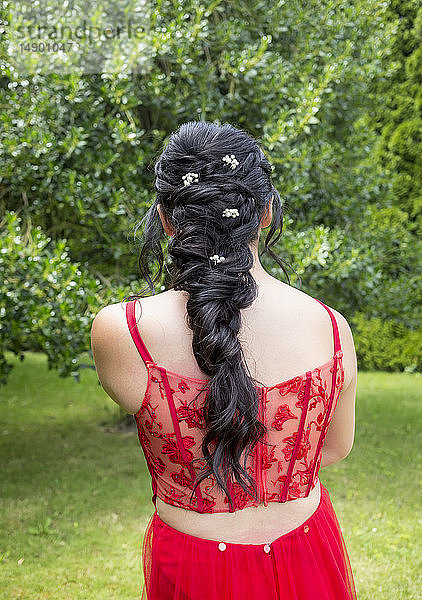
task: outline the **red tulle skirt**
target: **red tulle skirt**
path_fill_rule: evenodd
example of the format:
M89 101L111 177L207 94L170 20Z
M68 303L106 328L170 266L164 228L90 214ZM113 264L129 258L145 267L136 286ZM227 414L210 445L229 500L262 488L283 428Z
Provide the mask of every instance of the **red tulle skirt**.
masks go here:
M348 554L340 527L327 489L321 483L321 497L319 505L312 515L297 528L279 537L270 544L242 544L209 540L185 534L164 523L155 510L147 526L142 547L142 563L144 578L141 600L349 600L356 600L357 596Z

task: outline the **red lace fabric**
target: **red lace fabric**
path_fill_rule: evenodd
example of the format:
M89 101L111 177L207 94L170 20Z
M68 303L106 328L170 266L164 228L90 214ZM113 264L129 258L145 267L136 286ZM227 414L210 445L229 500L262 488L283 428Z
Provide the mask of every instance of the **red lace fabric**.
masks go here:
M170 371L153 361L139 333L135 317L135 301L126 302L126 313L129 330L148 370L147 389L139 411L134 415L137 425L139 438L152 479L153 501L155 506L157 496L168 504L203 513L230 512L263 503L282 502L308 496L317 483L323 445L344 381L344 371L337 323L331 310L318 300L327 309L332 322L334 338L334 354L330 360L312 370L270 387L257 386L260 400L259 417L268 429L268 434L258 443L246 461L247 470L256 482L259 498L257 502L236 483L227 481L235 506L232 510L226 495L218 489L213 475L204 479L191 495L196 475L205 464L201 449L205 426L202 410L207 392L203 389L208 381L184 376ZM193 459L202 459L192 464Z

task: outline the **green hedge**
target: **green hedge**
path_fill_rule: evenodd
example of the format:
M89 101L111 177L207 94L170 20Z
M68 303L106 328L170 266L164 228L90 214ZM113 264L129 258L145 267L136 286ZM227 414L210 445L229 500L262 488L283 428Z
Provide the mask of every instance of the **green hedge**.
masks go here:
M368 320L365 314L355 313L351 321L353 329L359 370L370 370L417 372L422 370L422 327L411 331L401 324L394 321L384 321L380 318L372 318Z
M86 271L80 270L79 265L70 261L65 241L53 243L39 228L23 230L20 219L12 212L2 224L4 228L0 237L0 296L2 300L0 311L0 383L5 383L11 366L5 359L5 350L11 350L23 360L23 352L27 350L46 352L48 359L48 367L57 369L61 376L72 376L79 380L80 358L90 347L90 330L94 311L105 300L98 295L99 281L92 279Z
M420 57L417 51L421 29L421 14L411 0L390 5L381 0L251 3L159 0L142 5L149 19L140 37L113 39L97 71L85 72L82 67L62 72L51 64L39 64L35 55L28 56L27 73L19 73L7 44L27 18L11 1L4 10L5 44L0 45L0 215L5 216L1 236L0 291L1 306L0 377L6 379L5 348L20 353L26 349L47 351L50 366L77 377L81 355L88 350L92 316L102 307L144 286L138 277L136 256L141 239L132 239L132 232L154 199L153 164L171 132L181 123L194 118L233 123L255 135L274 166L273 180L284 200L285 228L274 250L300 273L303 290L329 303L351 320L356 313L404 327L403 340L417 336L420 321L421 243L417 236L421 170L419 146L420 94L416 87L420 77ZM56 18L76 28L81 13L89 24L106 25L95 1L80 12L78 0ZM420 362L403 341L401 360L395 360L396 369L420 369ZM374 363L364 337L357 332L356 344L362 365ZM278 278L285 276L266 256L263 265ZM136 1L128 0L124 13L142 9ZM405 30L408 58L397 39ZM406 106L413 108L406 124ZM377 365L390 364L387 355ZM292 272L292 285L301 284Z

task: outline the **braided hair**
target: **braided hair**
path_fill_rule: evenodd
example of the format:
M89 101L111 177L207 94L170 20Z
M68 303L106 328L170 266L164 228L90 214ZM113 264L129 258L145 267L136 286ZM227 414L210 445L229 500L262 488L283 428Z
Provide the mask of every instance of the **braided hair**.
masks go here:
M217 485L227 496L233 508L233 501L226 482L235 480L245 493L257 496L255 483L246 469L246 459L267 430L258 417L258 393L255 386L258 382L250 374L238 336L241 324L241 310L250 306L257 296L257 285L250 271L253 265L253 256L249 244L257 242L259 226L273 196L273 221L265 241L265 249L283 270L290 285L290 281L282 260L273 253L269 246L275 244L281 235L283 224L282 202L280 196L270 180L271 164L252 136L228 123L219 124L205 121L190 121L183 124L171 135L165 148L155 165L156 200L135 230L145 222L144 241L138 262L141 273L154 295L154 283L161 277L164 261L160 242L165 235L157 209L159 203L174 231L168 242L169 266L165 265L171 288L187 291L187 323L193 334L192 349L200 369L210 377L203 389L207 392L203 409L206 432L202 442L203 470L195 480L192 493L205 478L213 474ZM150 253L157 259L159 269L151 281L147 260ZM232 218L221 216L227 207L238 209ZM209 259L216 253L224 256L224 262L216 264ZM222 159L226 155L235 155L234 168ZM199 175L189 185L185 184L187 174ZM126 297L132 299L143 297L140 293ZM271 241L278 228L279 234ZM240 461L244 452L243 467Z

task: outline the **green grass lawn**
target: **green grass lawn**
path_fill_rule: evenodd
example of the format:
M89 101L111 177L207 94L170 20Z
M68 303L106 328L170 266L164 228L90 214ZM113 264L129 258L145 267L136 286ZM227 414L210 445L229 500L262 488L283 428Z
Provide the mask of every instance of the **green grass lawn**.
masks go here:
M95 371L82 370L80 384L48 370L46 356L29 352L22 363L9 352L8 359L15 365L7 385L0 388L0 445L1 459L0 486L0 599L139 600L142 581L140 554L144 530L153 511L150 478L135 431L116 428L120 410L98 385ZM355 577L359 600L395 600L420 598L421 551L421 508L420 497L421 431L421 374L359 373L355 445L351 453L344 461L320 470L320 479L328 489L345 537Z

